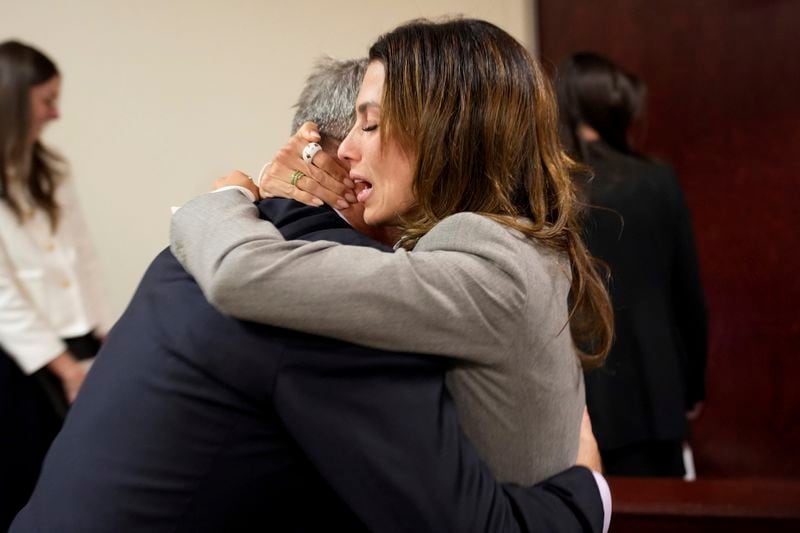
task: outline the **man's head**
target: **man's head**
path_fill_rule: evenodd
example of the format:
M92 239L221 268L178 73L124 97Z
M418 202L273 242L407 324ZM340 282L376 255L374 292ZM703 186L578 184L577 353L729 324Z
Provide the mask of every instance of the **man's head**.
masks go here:
M322 146L332 157L336 157L336 147L347 134L352 125L354 116L354 105L367 65L367 59L339 60L328 57L324 57L317 61L295 106L297 110L292 123L292 134L297 131L304 122L312 121L316 123L322 136Z
M348 60L338 60L328 57L324 57L317 61L295 106L297 110L292 123L292 133L296 132L305 122L313 122L317 124L321 139L322 148L332 158L338 161L337 150L342 140L346 137L354 122L355 103L368 63L367 58ZM364 206L360 203L355 203L344 209L336 208L339 212L355 229L376 240L389 244L396 242L395 231L391 228L368 226L363 219ZM350 167L346 161L340 161L341 166L347 171Z

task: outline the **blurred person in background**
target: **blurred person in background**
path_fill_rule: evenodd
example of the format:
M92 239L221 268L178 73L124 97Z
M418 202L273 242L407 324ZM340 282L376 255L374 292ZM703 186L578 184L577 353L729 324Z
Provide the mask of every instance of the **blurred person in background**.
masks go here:
M647 476L684 476L682 444L687 438L687 420L698 416L705 396L704 378L707 352L706 312L689 212L673 168L637 152L629 141L630 126L641 116L645 94L644 83L609 60L593 53L578 53L569 58L558 69L557 85L563 141L574 157L590 167L580 184L588 208L585 235L590 253L607 264L611 273L610 292L615 314L616 339L604 367L587 374L586 385L587 405L608 475Z
M56 65L40 51L17 41L7 41L0 44L0 424L4 436L0 440L0 529L4 530L27 499L35 483L44 454L61 425L64 415L80 389L87 370L78 360L91 358L99 348L98 332L104 314L97 282L96 261L72 184L65 178L63 160L42 143L40 137L45 126L59 116L58 105L61 77Z

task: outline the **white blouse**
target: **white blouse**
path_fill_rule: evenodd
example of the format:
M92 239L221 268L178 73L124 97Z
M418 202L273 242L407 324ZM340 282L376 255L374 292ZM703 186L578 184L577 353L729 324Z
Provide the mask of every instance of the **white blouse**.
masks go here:
M108 328L108 316L100 288L97 261L88 230L81 213L76 193L70 180L65 179L58 185L55 198L61 209L56 233L52 233L49 220L45 212L39 209L27 210L22 223L4 202L0 202L0 345L27 375L43 367L67 349L62 339L84 335L94 330L104 335Z

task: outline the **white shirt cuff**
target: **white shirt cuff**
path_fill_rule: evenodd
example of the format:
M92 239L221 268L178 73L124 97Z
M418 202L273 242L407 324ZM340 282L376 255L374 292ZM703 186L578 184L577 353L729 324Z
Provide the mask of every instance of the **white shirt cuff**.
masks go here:
M243 194L248 198L250 202L255 202L257 199L251 191L244 187L236 185L231 185L227 186L221 187L211 192L216 193L234 189L239 191Z
M602 500L604 516L603 529L603 533L608 533L610 525L612 510L612 499L610 489L606 480L601 474L593 470L591 471L594 476Z
M215 193L230 190L237 190L241 192L250 202L255 202L257 199L251 191L244 187L236 185L231 185L227 186L221 187L210 192ZM172 216L182 207L178 206L173 206L170 208Z

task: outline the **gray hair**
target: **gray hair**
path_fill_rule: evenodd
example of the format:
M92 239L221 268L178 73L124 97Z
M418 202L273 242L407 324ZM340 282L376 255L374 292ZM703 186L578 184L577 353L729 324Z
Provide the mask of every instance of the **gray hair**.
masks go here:
M296 110L292 125L291 135L305 122L312 121L318 125L320 134L340 141L345 138L353 123L355 102L368 62L367 58L351 60L338 60L325 56L317 61L295 106Z

